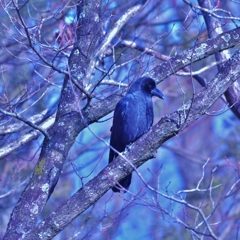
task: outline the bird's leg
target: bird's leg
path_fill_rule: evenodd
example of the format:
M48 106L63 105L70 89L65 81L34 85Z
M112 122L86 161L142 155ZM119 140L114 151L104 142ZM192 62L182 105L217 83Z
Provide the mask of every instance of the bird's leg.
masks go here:
M160 121L162 122L160 123L163 123L170 122L175 124L178 130L179 128L180 130L180 120L179 118L179 123L175 120L166 116L163 116Z
M127 152L131 150L132 143L131 143L127 145L126 146L124 152Z

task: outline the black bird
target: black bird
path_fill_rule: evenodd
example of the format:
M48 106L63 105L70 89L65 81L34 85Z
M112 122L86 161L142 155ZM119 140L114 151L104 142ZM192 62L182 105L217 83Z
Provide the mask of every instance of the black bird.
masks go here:
M154 80L148 77L142 77L135 81L127 93L117 104L114 113L113 120L113 124L111 128L111 134L110 145L119 152L123 152L127 146L137 140L141 136L152 126L153 120L153 111L152 96L156 96L162 99L164 99L162 92L156 88L156 84ZM120 185L126 189L128 189L131 182L132 173L119 182ZM109 156L109 162L111 162L119 155L112 149L110 149ZM116 186L111 189L115 192L121 192Z

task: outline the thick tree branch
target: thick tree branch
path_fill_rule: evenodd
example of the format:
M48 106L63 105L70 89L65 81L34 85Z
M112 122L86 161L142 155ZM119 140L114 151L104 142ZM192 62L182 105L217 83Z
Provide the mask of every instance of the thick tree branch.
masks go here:
M121 95L114 95L97 103L83 111L84 120L81 118L78 112L79 108L78 106L81 99L81 95L76 87L69 80L67 75L65 79L62 92L55 124L51 128L48 132L51 137L50 141L45 140L43 146L41 154L33 175L28 185L24 191L20 199L13 212L10 220L5 238L18 239L26 234L29 230L33 228L41 211L56 185L69 150L79 132L88 125L97 120L113 110L117 101L118 101ZM234 46L239 42L240 28L238 28L199 44L192 48L184 51L180 54L153 69L149 74L151 76L159 82L178 71L192 62L197 61L214 53ZM71 71L71 75L81 83L88 65L89 60L86 61L85 56L89 52L82 54L83 50L92 49L93 41L87 41L81 40L78 47L74 48L69 60L69 66ZM90 45L84 48L85 43ZM94 35L95 43L98 41ZM85 37L89 37L86 33Z
M215 10L213 5L211 1L203 0L198 0L200 7L199 7L204 13L203 15L207 26L209 37L214 37L219 36L220 32L222 34L223 30L220 24L213 18L209 16L213 15L211 13ZM239 102L240 96L240 87L238 82L236 82L231 86L229 88L225 93L225 98L226 96L227 101L232 108L231 109L234 114L240 119L240 100ZM224 61L229 58L231 52L227 51L223 51L225 52L219 52L215 53L215 57L217 61ZM223 37L226 42L228 42L230 35L223 35L224 37ZM218 65L218 71L221 67L221 65ZM208 11L205 10L207 9Z
M236 29L223 33L207 40L207 41L197 44L193 47L188 49L173 57L167 61L157 66L152 70L143 75L149 75L158 82L162 81L167 77L175 73L184 67L218 52L231 48L240 43L240 28L236 28Z
M240 43L240 28L237 28L220 35L215 38L208 39L207 41L201 43L190 49L184 51L174 57L163 63L154 68L151 72L152 77L158 82L160 82L167 78L169 75L177 73L178 71L191 64L191 60L196 61L200 60L206 57L229 48L231 48ZM115 93L117 94L108 97L98 102L88 106L88 108L83 110L83 114L87 119L87 123L90 124L96 121L106 115L113 110L117 102L121 96L124 91L120 90ZM16 149L39 135L40 133L33 131L29 138L28 133L24 141L24 135L18 143L22 142L22 144L18 144L12 143L8 146L6 146L8 150L4 147L4 149L0 149L0 153L4 154L4 156L10 153L11 151ZM80 131L87 126L80 124L79 132ZM229 40L227 43L225 40L225 36L229 36ZM69 101L72 101L72 99L69 95ZM78 112L78 107L74 110ZM190 56L187 59L186 56ZM194 54L197 52L199 54ZM167 69L167 71L164 70ZM156 73L156 75L153 74Z
M69 150L79 132L78 126L75 130L75 128L81 120L79 113L79 105L82 99L82 94L69 80L69 75L73 76L81 84L86 72L88 62L86 61L84 56L80 53L76 54L76 48L74 48L69 59L69 64L70 74L65 76L65 77L60 99L55 124L47 131L50 136L50 140L46 139L44 141L41 153L33 174L28 184L22 194L12 213L4 239L24 239L25 234L35 226L38 217L46 203L58 181L60 175ZM98 42L97 29L100 29L100 22L90 16L93 12L95 15L99 12L100 0L95 1L81 1L82 10L86 7L82 21L86 21L83 26L78 27L78 29L84 29L87 28L91 30L91 34L89 36L87 29L86 30L85 35L77 36L82 41L78 41L77 49L84 49L90 57ZM81 126L86 123L84 121L78 125Z
M97 66L97 64L99 57L103 57L104 56L107 49L112 41L120 31L125 24L139 12L140 12L146 2L147 1L143 1L143 3L136 4L125 12L121 17L114 25L111 31L106 35L102 41L101 45L99 46L93 55L89 64L88 71L87 69L87 74L85 80L85 84L89 84L92 75L95 70L95 66ZM92 86L90 85L86 87L88 89Z
M183 130L203 115L226 90L230 86L237 80L240 75L240 50L238 50L230 60L224 64L220 71L213 80L208 83L207 87L197 94L192 100L188 102L176 111L168 116L169 118L174 120L180 124L180 130L173 122L166 122L162 119L155 125L143 136L132 145L130 151L123 154L105 168L93 179L86 184L77 192L64 204L52 213L38 225L36 229L27 235L25 239L50 239L65 227L75 218L97 201L97 200L120 180L135 169L130 165L132 164L137 168L149 159L154 157L156 151L164 142L173 137L179 132ZM207 224L207 227L212 237L216 239L216 237ZM207 223L203 213L202 213L203 222ZM170 196L173 200L176 198ZM199 208L194 209L199 211ZM177 198L176 201L180 202ZM181 203L184 204L185 200Z

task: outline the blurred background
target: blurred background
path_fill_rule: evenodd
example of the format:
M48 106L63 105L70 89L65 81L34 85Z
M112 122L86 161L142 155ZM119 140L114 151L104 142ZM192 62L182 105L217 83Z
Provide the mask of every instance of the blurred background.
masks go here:
M202 117L180 134L171 139L158 149L156 157L140 167L139 170L146 182L157 190L151 192L134 172L129 193L115 193L109 190L97 203L82 214L54 239L117 239L199 239L188 231L187 225L203 233L206 229L198 213L183 205L158 195L156 191L185 199L188 203L200 208L209 218L209 223L217 235L221 235L222 239L238 239L240 206L238 190L239 168L239 122L223 99L219 99L206 115ZM0 108L10 112L18 113L22 117L40 123L47 117L52 116L56 111L64 76L45 63L50 63L60 69L66 69L70 52L74 43L76 26L76 1L40 1L32 0L27 2L17 1L21 8L20 12L30 36L26 35L23 24L12 2L1 1L0 15L1 19L0 40ZM188 48L209 38L204 20L200 11L196 11L182 1L151 1L141 12L126 24L110 46L108 55L101 60L92 81L97 82L101 78L129 84L162 62ZM37 134L26 140L27 136L35 131L13 117L0 114L0 237L4 234L12 210L19 198L28 180L37 161L42 147L43 135ZM113 112L81 132L70 152L61 177L54 192L44 210L42 219L64 202L80 188L102 170L108 163L109 148L102 140L109 141ZM157 85L166 97L164 101L153 98L155 123L163 116L176 110L203 88L192 76L191 72L196 72L209 83L218 71L214 55L189 66L190 72L178 72ZM113 27L115 23L136 1L103 1L101 8L102 31L107 34ZM239 1L212 1L216 7L224 10L218 14L226 17L228 13L239 18ZM105 98L124 86L102 84L95 91L94 101ZM224 18L217 18L224 31L234 29L239 22ZM41 54L40 59L29 45L29 36L34 40L34 46ZM230 49L230 53L234 53L236 49Z

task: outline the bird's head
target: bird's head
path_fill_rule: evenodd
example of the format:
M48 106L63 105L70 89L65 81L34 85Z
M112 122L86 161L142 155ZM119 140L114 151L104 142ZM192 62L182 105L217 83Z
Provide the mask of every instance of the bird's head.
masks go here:
M140 83L142 90L148 94L152 95L150 96L155 96L160 98L163 99L164 99L164 96L162 92L156 87L156 82L151 78L147 77L143 77L136 81L140 81Z

